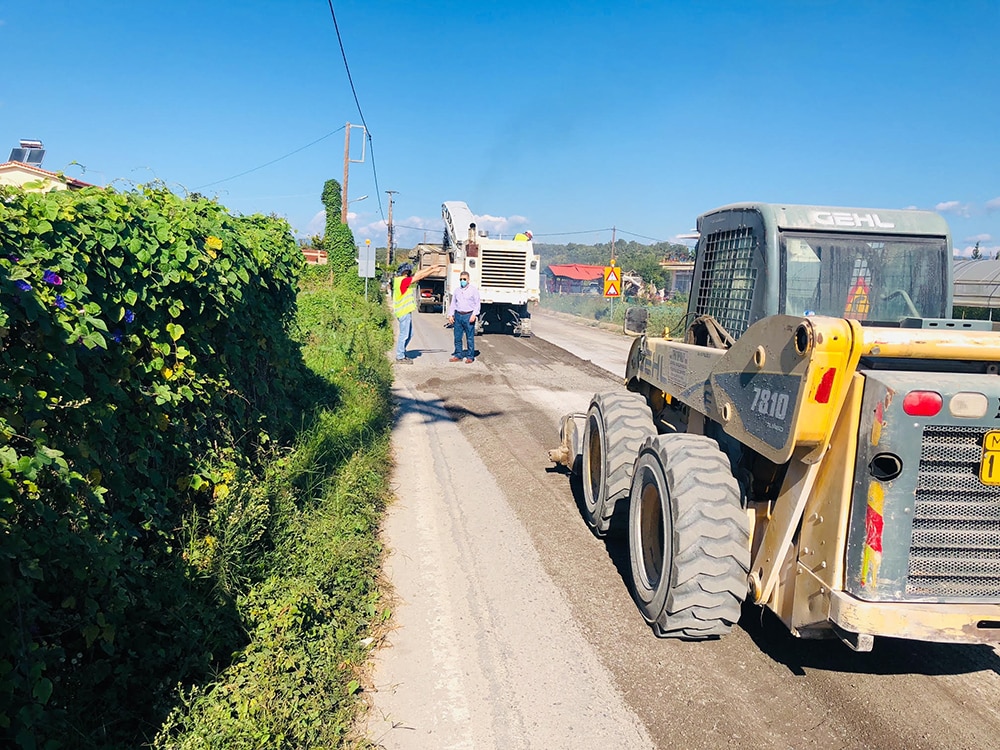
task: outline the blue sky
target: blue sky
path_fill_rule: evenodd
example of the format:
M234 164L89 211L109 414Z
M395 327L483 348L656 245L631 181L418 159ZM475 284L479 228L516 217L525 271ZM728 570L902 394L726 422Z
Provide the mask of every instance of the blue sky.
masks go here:
M393 213L399 246L441 239L440 203L463 199L493 232L533 231L538 242L609 242L613 225L624 239L669 240L692 229L699 213L727 203L752 200L868 207L937 209L948 219L956 251L967 255L978 239L984 252L1000 252L1000 1L728 2L424 2L342 0L332 3L372 147L349 174L350 223L357 239L385 247L386 190L396 191ZM279 213L302 235L321 231L323 182L343 177L344 123L361 124L327 0L246 0L242 2L0 1L0 47L6 63L0 91L0 160L22 138L40 138L48 149L43 166L91 182L125 187L158 179L174 189L215 195L235 213Z

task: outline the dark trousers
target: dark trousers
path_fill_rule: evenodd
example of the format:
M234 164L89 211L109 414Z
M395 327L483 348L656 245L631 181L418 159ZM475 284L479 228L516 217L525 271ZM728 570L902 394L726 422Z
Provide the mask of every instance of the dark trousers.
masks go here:
M470 322L471 313L464 313L456 312L454 315L454 325L453 329L454 337L454 349L453 356L461 358L475 359L475 354L474 338L475 336L475 324ZM467 343L467 349L463 349L463 335Z

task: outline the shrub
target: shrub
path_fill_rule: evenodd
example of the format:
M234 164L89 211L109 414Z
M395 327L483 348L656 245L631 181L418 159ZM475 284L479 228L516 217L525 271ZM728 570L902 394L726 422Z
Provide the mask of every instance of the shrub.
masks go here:
M303 367L298 343L290 338L302 256L285 221L261 216L232 217L219 203L195 196L184 200L156 186L123 193L100 189L39 193L0 191L0 611L12 614L13 626L0 631L0 738L23 747L57 747L60 739L76 746L101 746L134 740L143 727L152 732L168 709L175 680L204 676L244 643L232 595L247 572L234 568L230 585L217 585L208 573L221 563L211 550L219 538L201 535L203 519L214 517L222 533L268 546L260 516L272 510L226 503L236 477L257 471L273 445L287 444L316 398L332 403L335 394Z

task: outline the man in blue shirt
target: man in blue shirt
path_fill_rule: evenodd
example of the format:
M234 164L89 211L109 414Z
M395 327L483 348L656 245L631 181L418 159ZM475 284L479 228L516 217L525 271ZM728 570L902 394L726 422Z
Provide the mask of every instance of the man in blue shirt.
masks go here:
M469 282L469 274L464 271L460 275L460 285L451 296L448 312L449 322L453 324L454 340L454 351L449 361L470 363L474 362L475 356L474 338L475 334L475 324L480 314L481 304L479 290ZM463 349L463 335L467 343L467 348Z

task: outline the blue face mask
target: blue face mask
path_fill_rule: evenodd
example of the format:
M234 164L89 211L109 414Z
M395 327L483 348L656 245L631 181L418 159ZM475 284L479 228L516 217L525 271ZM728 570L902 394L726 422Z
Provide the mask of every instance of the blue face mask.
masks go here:
M463 279L461 280L460 281L460 286L463 287L463 288L468 286L468 280Z

